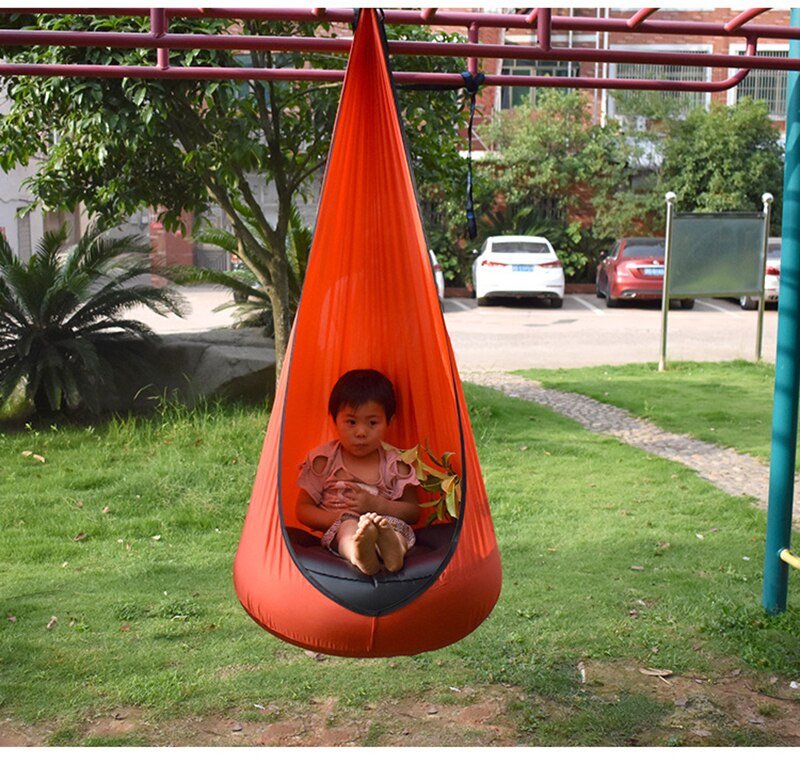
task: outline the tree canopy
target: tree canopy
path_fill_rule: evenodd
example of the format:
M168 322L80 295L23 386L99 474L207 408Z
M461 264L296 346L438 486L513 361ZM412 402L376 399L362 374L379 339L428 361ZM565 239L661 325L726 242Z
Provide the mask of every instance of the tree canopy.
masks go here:
M296 201L308 192L327 158L340 85L298 82L138 79L102 79L7 77L1 82L10 103L10 112L0 120L0 139L6 148L0 159L2 169L38 161L29 187L47 208L71 208L82 202L88 211L108 219L121 219L146 206L156 208L168 229L180 226L183 211L203 212L213 202L223 210L239 242L239 256L255 274L268 297L273 315L276 351L280 365L292 318L286 244ZM461 120L457 92L400 92L401 108L408 132L411 152L421 185L440 182L460 165L457 126ZM345 57L253 51L244 55L222 50L175 50L170 53L174 65L267 67L316 65L326 68L344 68ZM100 48L36 48L2 50L8 61L143 65L153 62L155 51ZM138 17L32 14L18 17L18 24L38 29L142 32L148 29L149 19ZM243 34L337 34L329 25L309 27L293 23L242 21ZM174 33L230 34L230 22L222 19L175 19L170 21ZM277 200L277 215L267 216L261 203L268 186ZM394 34L423 36L425 30L387 30ZM422 59L421 67L444 66Z
M771 192L775 199L772 212L773 230L779 230L781 221L784 152L779 131L770 120L765 102L744 98L734 106L713 103L709 110L701 108L691 110L685 120L670 121L663 147L664 153L658 185L659 194L671 191L677 195L677 207L683 211L711 212L716 211L760 211L762 207L762 193Z
M640 209L629 190L632 173L628 149L616 124L601 126L592 123L584 92L543 89L538 95L536 106L526 102L511 110L498 113L487 133L495 149L490 157L480 163L480 182L485 234L511 233L520 234L544 234L554 244L570 276L580 273L590 261L597 239L612 236L639 214ZM620 219L620 209L626 210L625 219Z

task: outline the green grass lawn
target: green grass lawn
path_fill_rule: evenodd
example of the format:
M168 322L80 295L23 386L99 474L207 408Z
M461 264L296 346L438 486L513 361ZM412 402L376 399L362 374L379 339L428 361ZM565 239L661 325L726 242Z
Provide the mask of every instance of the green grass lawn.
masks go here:
M91 427L42 425L0 433L0 719L48 725L50 745L83 744L82 721L118 706L140 706L152 720L219 713L242 718L253 717L255 704L299 705L333 696L344 710L404 698L468 700L466 686L508 684L528 696L517 708L520 745L616 745L652 727L669 707L644 697L625 695L615 704L586 699L576 664L582 660L633 660L644 666L714 675L733 664L785 680L800 674L800 577L791 584L788 613L767 617L760 608L765 517L748 499L727 496L684 468L594 434L542 407L469 385L467 397L504 565L504 588L496 610L475 633L446 649L413 657L372 660L328 658L321 662L263 632L243 611L232 589L231 568L263 440L267 415L259 408L213 406L189 412L173 407L146 419L129 419ZM723 745L763 742L757 729L733 736L721 729L708 741ZM544 721L530 706L535 695L560 705L558 720Z
M750 454L765 462L769 461L774 385L774 364L740 361L713 363L677 362L669 364L664 372L659 372L657 364L637 364L618 366L600 366L566 370L533 369L520 372L524 376L541 381L546 387L583 394L597 400L623 408L669 431L690 434L699 439Z

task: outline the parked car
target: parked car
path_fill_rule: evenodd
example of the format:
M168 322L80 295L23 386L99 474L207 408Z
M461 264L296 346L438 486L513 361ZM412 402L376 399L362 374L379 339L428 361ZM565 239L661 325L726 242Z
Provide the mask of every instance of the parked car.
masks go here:
M608 308L619 307L623 301L636 300L661 300L663 295L665 239L654 237L631 237L617 240L608 253L602 254L597 267L596 280L596 295L600 298L605 297ZM684 309L693 309L695 299L683 299L679 301Z
M778 299L781 264L781 238L769 238L768 242L764 289L765 305L769 303L777 303ZM758 308L758 299L747 296L740 296L739 302L742 309L747 310L754 310Z
M479 305L488 305L492 297L534 297L548 299L552 307L560 308L563 303L565 281L563 267L551 243L545 237L531 236L503 236L488 237L473 264L472 273L474 293Z
M443 271L432 249L429 249L429 255L434 275L437 293L440 305L442 305L444 301L444 278Z

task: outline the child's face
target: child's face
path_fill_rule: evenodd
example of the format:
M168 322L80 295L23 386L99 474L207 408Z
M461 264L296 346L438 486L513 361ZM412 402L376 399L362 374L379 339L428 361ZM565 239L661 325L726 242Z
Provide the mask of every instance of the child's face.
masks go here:
M357 407L345 406L336 414L335 423L343 448L349 454L355 457L366 457L379 448L384 437L388 424L383 406L376 402L368 402Z

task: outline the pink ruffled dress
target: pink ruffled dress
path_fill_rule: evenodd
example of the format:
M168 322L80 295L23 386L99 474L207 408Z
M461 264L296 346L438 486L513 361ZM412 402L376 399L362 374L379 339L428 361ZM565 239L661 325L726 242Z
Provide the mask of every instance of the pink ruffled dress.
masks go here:
M321 509L335 511L342 510L342 496L347 491L360 488L390 500L397 500L401 498L406 487L410 485L417 486L419 482L413 469L407 474L400 474L400 464L404 465L396 451L380 448L379 474L377 482L370 484L362 481L349 472L343 462L341 442L333 440L312 450L301 465L297 483ZM386 516L395 530L403 534L410 550L415 542L415 536L412 528L402 520L393 516ZM329 548L343 520L350 518L358 520L360 516L355 513L344 513L325 533L321 544ZM324 465L315 469L313 465L318 459L324 459Z

